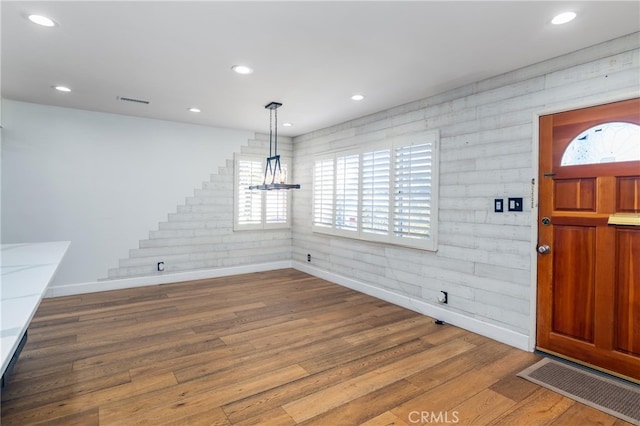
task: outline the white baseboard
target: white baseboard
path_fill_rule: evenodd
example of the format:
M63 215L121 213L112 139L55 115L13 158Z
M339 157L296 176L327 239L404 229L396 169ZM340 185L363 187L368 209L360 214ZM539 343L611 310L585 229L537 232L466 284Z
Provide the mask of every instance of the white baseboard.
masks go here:
M84 283L71 284L49 287L45 297L56 297L88 293L153 285L173 283L185 281L204 279L281 269L292 267L290 260L256 264L210 269L206 269L183 272L169 273L165 272L150 276L107 280Z
M529 336L474 318L451 311L447 309L418 300L355 280L303 263L294 261L292 267L303 272L352 289L417 312L492 339L523 350L530 352Z

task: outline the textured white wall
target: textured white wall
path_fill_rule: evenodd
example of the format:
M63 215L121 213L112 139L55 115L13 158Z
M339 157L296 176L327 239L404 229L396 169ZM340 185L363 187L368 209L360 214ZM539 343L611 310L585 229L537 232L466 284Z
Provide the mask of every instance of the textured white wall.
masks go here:
M440 290L449 291L449 304L445 308L453 313L527 336L531 333L532 267L532 252L536 244L532 236L531 179L538 175L532 166L534 162L535 113L564 105L588 105L640 93L640 57L638 33L419 101L299 137L294 139L294 179L305 188L294 194L293 264L333 274L343 280L362 283L379 290L379 294L400 295L406 300L422 304L435 304ZM335 237L313 233L311 228L312 182L313 161L316 156L335 150L364 145L395 134L422 129L438 129L441 134L439 248L437 253ZM493 199L523 196L524 212L493 213ZM312 255L311 265L306 262L307 252Z
M107 277L107 269L117 267L119 259L128 257L129 249L136 248L171 212L206 181L255 135L251 132L207 127L25 103L3 99L2 180L2 243L65 240L73 242L51 286L92 281Z

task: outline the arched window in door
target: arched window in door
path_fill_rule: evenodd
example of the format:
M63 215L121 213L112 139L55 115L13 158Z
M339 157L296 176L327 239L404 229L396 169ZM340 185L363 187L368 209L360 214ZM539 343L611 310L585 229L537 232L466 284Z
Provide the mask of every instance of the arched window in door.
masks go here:
M640 126L634 123L622 122L609 122L594 126L586 130L573 139L566 148L561 161L561 166L566 166L633 161L640 161Z

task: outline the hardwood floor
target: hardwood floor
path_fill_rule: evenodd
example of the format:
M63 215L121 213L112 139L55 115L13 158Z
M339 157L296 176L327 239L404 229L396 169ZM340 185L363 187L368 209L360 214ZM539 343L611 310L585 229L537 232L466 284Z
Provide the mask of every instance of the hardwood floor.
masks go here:
M449 325L435 325L432 319L291 269L175 284L121 290L43 300L29 330L29 340L2 392L1 425L59 424L88 425L177 424L181 425L278 424L354 425L483 424L623 425L627 423L515 377L515 373L536 362L539 357Z

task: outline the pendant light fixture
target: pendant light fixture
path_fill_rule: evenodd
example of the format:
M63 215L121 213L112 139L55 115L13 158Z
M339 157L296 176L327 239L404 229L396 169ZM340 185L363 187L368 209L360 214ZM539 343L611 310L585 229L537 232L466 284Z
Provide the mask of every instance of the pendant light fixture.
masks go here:
M262 184L249 186L249 190L269 190L292 189L300 189L300 184L286 184L287 175L286 170L282 170L280 156L277 151L277 109L283 105L277 102L271 102L264 107L270 110L269 151L269 155L266 159L264 179ZM274 115L275 117L275 131L273 124Z

